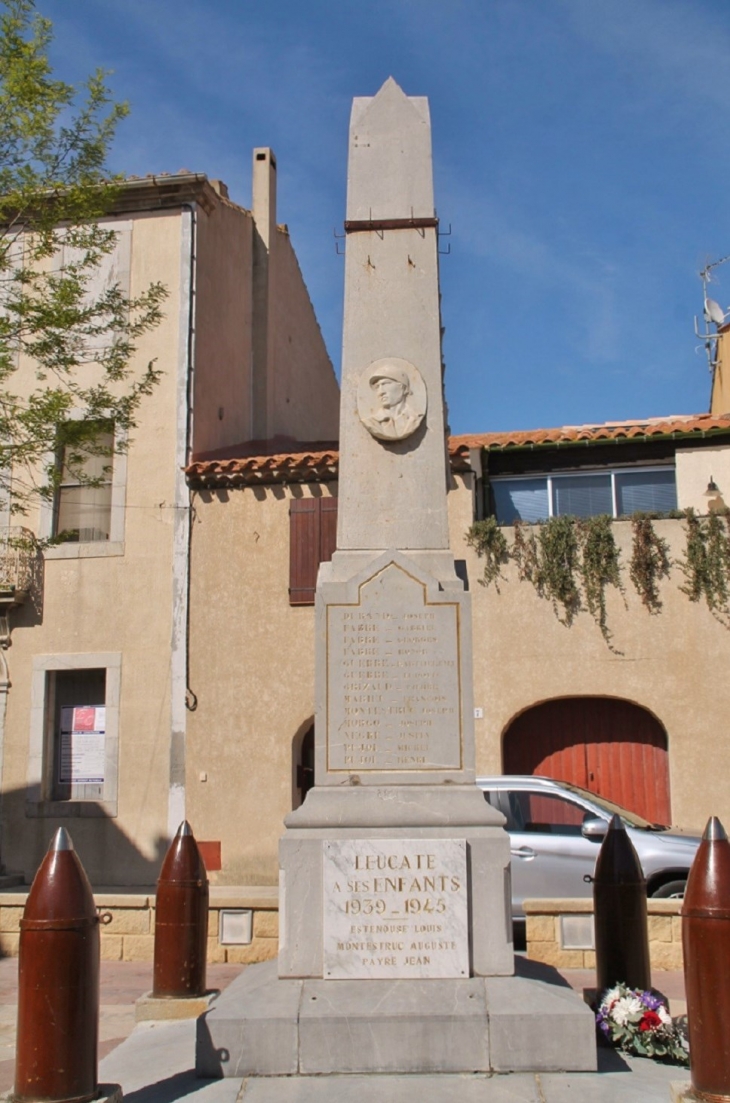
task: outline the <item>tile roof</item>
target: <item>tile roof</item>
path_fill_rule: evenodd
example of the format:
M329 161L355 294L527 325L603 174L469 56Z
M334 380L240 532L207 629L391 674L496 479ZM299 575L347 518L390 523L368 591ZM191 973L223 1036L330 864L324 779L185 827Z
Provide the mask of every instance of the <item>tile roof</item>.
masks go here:
M310 447L299 445L300 450L275 453L267 451L251 455L241 455L237 457L196 459L187 467L186 474L190 484L198 488L228 486L237 486L316 481L329 481L337 478L339 453L336 445L326 448ZM246 449L240 448L242 454Z
M625 441L658 438L702 437L709 433L730 433L730 414L721 416L703 414L699 415L679 415L628 421L581 425L556 428L454 436L450 438L450 452L464 455L471 448L482 448L490 450L522 449L549 446L578 444L582 443L597 444L608 441Z
M198 488L333 480L337 478L339 454L337 442L297 442L280 438L272 441L255 441L196 456L186 470L189 483ZM557 428L451 436L448 442L452 469L463 470L468 467L470 450L475 449L498 451L623 441L669 438L688 440L718 434L730 434L730 414L722 417L707 414L680 416Z

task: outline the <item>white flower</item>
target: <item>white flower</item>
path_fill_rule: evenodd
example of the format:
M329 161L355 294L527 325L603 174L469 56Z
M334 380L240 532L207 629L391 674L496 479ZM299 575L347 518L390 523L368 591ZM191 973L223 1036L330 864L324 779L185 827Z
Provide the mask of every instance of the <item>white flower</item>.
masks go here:
M643 1013L643 1006L640 1000L634 996L628 996L617 1000L611 1010L611 1016L616 1023L621 1026L625 1025L632 1017Z
M660 1005L657 1009L657 1013L663 1024L670 1025L672 1022L671 1016L664 1005Z

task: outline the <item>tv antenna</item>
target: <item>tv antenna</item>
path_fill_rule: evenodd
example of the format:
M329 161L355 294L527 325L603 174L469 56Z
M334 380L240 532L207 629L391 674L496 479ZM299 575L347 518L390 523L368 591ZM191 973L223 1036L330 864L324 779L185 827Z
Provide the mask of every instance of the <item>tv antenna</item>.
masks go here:
M708 295L708 285L713 282L713 270L730 260L730 254L716 261L707 264L699 274L703 284L703 314L704 330L700 331L697 315L694 319L694 327L695 335L702 341L708 360L709 371L714 372L717 360L717 350L720 328L724 326L730 317L730 306L724 311L717 301ZM709 326L715 326L714 331Z

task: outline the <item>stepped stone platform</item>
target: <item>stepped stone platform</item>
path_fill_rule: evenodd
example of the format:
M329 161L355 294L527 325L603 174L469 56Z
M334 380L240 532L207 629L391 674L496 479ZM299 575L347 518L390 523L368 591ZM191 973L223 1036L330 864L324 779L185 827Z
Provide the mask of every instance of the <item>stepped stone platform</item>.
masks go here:
M552 969L543 970L551 981L524 976L453 979L350 981L278 979L275 961L249 967L197 1021L196 1072L199 1077L226 1077L379 1073L402 1074L538 1071L595 1071L597 1065L594 1015L578 995L562 983Z

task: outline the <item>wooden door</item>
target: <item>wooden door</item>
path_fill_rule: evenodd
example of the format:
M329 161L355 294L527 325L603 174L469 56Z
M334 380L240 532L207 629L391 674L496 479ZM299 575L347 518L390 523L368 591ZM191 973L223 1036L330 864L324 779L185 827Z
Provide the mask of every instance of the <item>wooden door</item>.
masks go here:
M574 783L620 804L653 822L671 824L667 744L665 730L648 711L625 700L596 697L577 697L552 700L531 708L517 718L505 734L503 751L504 773L542 775Z

